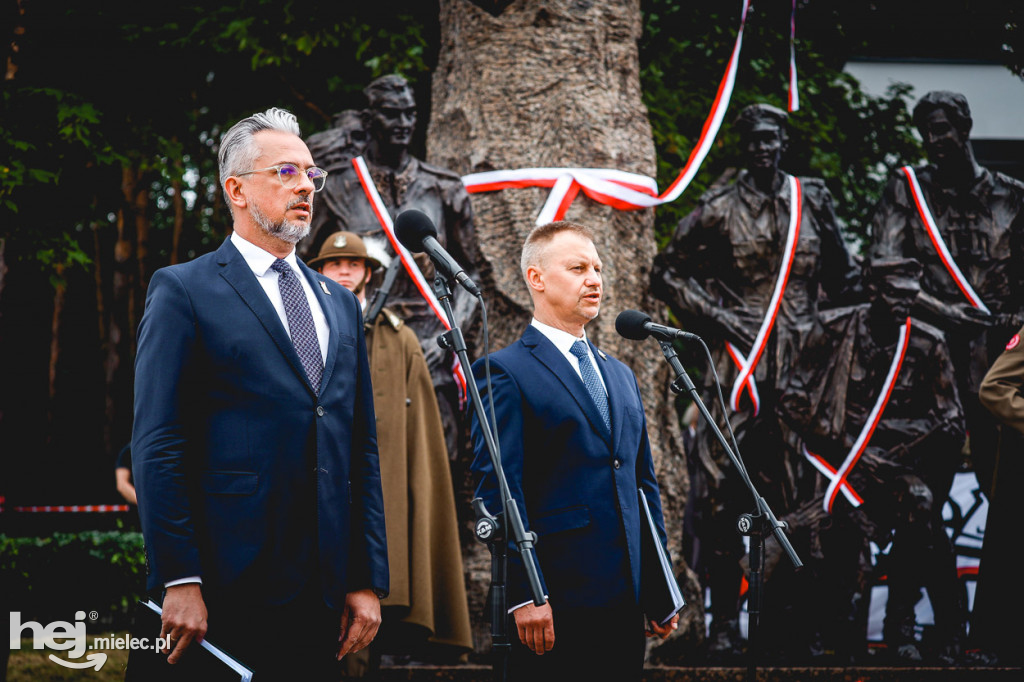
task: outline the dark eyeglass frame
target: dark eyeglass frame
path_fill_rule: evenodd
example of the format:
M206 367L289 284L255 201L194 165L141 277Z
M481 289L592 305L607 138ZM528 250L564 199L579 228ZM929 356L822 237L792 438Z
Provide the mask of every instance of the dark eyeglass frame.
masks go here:
M309 168L304 171L295 164L291 163L281 163L273 166L241 172L234 175L239 176L274 170L283 187L288 188L294 187L299 181L300 174L304 173L314 186L314 192L320 192L324 187L328 171L315 166ZM295 175L286 175L286 169L288 174L293 173Z

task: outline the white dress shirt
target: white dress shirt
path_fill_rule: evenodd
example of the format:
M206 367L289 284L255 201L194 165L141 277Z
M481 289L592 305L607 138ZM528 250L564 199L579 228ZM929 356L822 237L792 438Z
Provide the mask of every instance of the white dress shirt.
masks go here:
M241 237L237 232L233 232L230 239L245 260L269 298L285 328L290 333L283 301L278 284L279 273L270 268L278 258ZM307 279L298 268L294 248L291 253L283 259L293 270L305 293L310 306L322 355L322 361L326 361L329 336L329 328L323 311Z
M569 333L542 323L533 318L530 324L554 344L559 351L568 361L582 381L582 377L578 358L569 351L576 341L583 340L586 346L588 355L602 386L607 394L607 389L590 345L587 341L585 329L582 337L576 337Z

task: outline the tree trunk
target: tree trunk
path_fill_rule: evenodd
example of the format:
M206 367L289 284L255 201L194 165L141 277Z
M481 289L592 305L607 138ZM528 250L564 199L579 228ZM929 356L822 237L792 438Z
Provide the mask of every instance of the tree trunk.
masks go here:
M440 0L441 48L432 84L432 113L427 137L428 161L461 173L534 167L601 167L655 176L655 152L647 111L641 101L637 42L642 26L639 0L517 0L495 17L467 0ZM688 602L677 638L696 641L703 636L703 603L695 576L685 566L680 553L683 508L688 486L680 429L669 387L671 372L655 343L623 340L614 330L614 319L623 309L655 310L656 303L649 289L650 266L656 251L653 210L623 212L597 203L579 194L565 218L591 226L597 233L596 245L605 267L605 299L601 315L588 325L588 336L601 348L626 362L636 373L642 391L673 557ZM516 340L531 318L532 306L518 266L522 242L533 227L549 190L530 188L473 194L475 228L483 263L478 264L484 284L492 352ZM463 548L467 561L471 606L480 615L489 582L489 556L485 549L467 539ZM465 503L472 494L471 481L458 481L461 519L471 515ZM490 634L478 617L477 650L490 650Z

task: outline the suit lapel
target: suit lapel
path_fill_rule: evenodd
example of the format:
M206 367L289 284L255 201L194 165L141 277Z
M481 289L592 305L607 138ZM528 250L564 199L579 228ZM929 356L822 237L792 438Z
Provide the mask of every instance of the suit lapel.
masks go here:
M312 392L307 376L291 340L277 312L249 266L229 239L217 251L217 262L223 266L220 274L238 294L253 313L310 392Z
M582 381L568 361L549 340L533 327L529 326L523 336L523 342L528 346L532 347L532 354L550 371L556 376L569 392L594 429L611 446L611 436L598 409Z

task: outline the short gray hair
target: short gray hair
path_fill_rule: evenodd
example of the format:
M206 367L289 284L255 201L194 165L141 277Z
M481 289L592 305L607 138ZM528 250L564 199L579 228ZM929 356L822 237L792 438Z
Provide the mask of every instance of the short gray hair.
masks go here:
M544 247L553 240L556 235L562 232L572 232L594 242L594 233L592 229L584 225L569 221L556 221L534 228L526 239L521 252L521 272L525 281L528 268L532 265L541 265L541 257Z
M225 132L221 139L218 155L220 181L227 205L232 206L223 184L227 178L242 172L252 170L256 160L261 155L261 149L253 140L255 134L267 130L275 130L300 136L300 129L295 115L284 109L275 107L262 112L254 114L238 122Z

